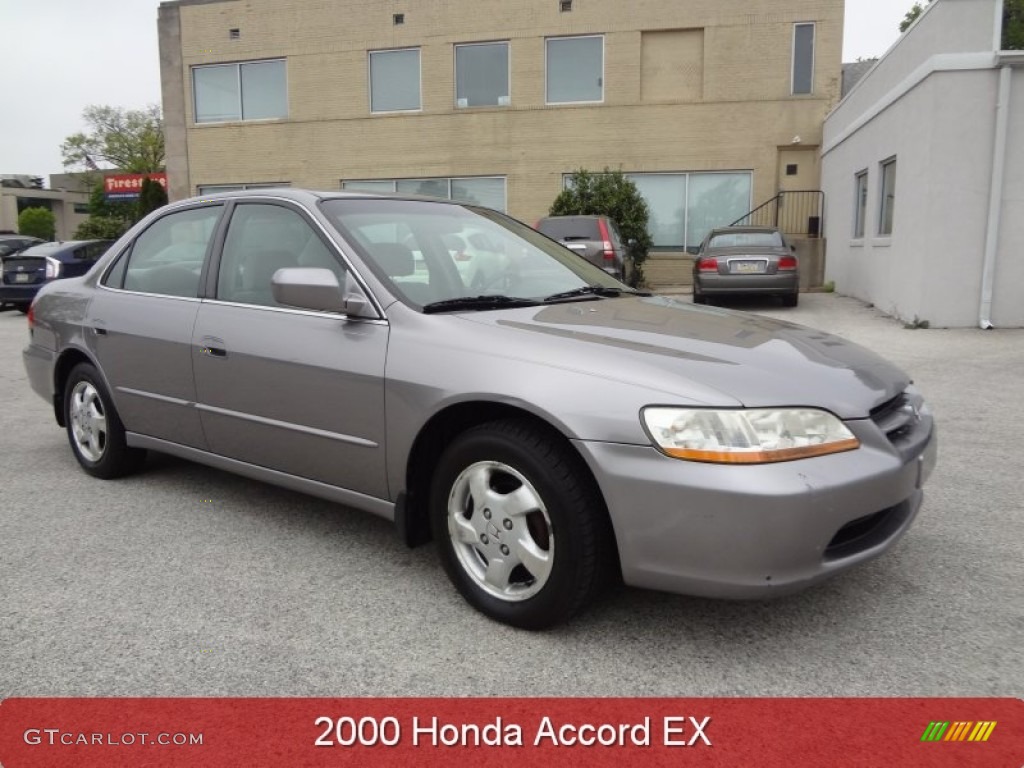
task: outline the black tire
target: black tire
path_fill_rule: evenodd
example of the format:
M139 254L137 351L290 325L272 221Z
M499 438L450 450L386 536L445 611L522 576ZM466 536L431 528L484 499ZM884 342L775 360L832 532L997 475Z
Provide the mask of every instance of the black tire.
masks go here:
M794 292L791 294L783 295L782 300L783 306L788 307L794 307L798 306L799 298L799 292Z
M582 461L561 438L525 420L508 419L480 425L458 436L443 453L435 472L431 495L431 524L443 566L452 582L469 603L493 620L524 629L543 629L565 621L585 607L617 571L613 537L605 505ZM478 478L487 492L491 508L474 502L469 478ZM455 542L449 527L449 519L469 538ZM497 586L486 581L491 567L508 576L497 579Z
M707 304L707 300L705 296L695 291L693 295L693 303L701 305Z
M27 314L30 308L30 304L17 304L15 306L18 311L23 314Z
M64 384L63 413L69 442L76 459L87 474L104 479L112 479L138 471L145 458L145 451L128 447L125 440L125 431L108 391L94 366L85 362L75 365Z

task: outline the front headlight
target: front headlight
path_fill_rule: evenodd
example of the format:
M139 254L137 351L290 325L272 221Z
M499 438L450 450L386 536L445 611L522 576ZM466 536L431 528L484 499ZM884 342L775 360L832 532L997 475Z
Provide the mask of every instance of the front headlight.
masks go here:
M792 460L852 450L859 447L859 441L837 417L826 411L811 408L745 409L718 410L686 408L649 407L642 410L642 419L648 433L655 445L668 456L693 461L734 464L757 464Z

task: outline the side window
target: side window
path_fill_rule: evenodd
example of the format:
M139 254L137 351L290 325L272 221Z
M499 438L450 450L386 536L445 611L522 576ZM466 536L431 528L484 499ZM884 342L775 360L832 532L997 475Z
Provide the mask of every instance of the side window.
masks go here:
M129 254L122 287L127 290L181 297L197 297L200 274L210 240L223 207L218 205L180 211L169 214L157 220L136 239ZM111 281L121 267L119 263L108 276L108 285L116 285Z
M344 284L344 268L306 220L295 211L279 205L256 203L246 203L236 206L230 222L225 242L218 275L217 298L226 301L267 306L281 306L273 298L271 280L276 270L292 267L326 268L334 272L340 284Z
M84 247L84 258L91 262L97 261L109 248L112 243L109 241L102 241L100 242L92 243Z

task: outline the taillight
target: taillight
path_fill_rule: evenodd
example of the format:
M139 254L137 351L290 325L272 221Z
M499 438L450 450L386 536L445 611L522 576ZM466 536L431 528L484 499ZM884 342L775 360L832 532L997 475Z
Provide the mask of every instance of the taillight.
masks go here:
M34 327L35 323L34 316L34 309L35 301L33 300L29 307L26 317L28 325L30 332Z
M598 219L598 223L600 235L603 241L602 245L604 261L615 261L615 254L606 223L603 219Z
M797 270L797 259L792 256L784 256L779 259L778 270L783 271Z
M49 280L59 278L62 271L62 263L58 260L52 257L47 256L45 259L45 279Z
M718 263L716 257L703 257L698 262L698 271L718 271Z

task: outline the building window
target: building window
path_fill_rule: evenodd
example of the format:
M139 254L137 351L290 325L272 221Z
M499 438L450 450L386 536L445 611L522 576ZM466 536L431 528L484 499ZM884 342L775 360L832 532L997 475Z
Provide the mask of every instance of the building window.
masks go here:
M551 104L603 101L604 36L590 36L588 37L554 38L546 40L546 103Z
M192 68L195 123L284 118L288 116L286 66L284 59L221 65L196 66Z
M383 194L394 194L425 195L483 206L504 212L506 208L507 195L506 190L506 178L502 176L491 177L466 177L403 179L347 180L342 183L342 188L347 191L359 191Z
M197 195L203 195L212 194L221 192L282 187L290 187L290 182L260 182L258 183L245 183L202 185L197 186Z
M413 111L421 109L420 49L411 49L380 51L372 51L369 55L370 83L370 107L372 112Z
M696 252L707 233L714 227L726 226L743 217L751 209L752 175L748 170L731 172L683 173L626 173L648 204L650 214L648 228L654 246L668 250L685 250ZM567 184L572 176L568 174L563 177Z
M494 43L455 45L456 86L456 105L460 108L480 106L506 106L510 103L509 94L509 46L507 42Z
M868 172L865 170L855 175L855 199L854 228L853 235L855 239L863 238L865 233L865 225L867 209L868 177Z
M896 157L881 162L881 197L878 235L892 235L896 182Z
M809 94L813 92L815 23L800 23L794 25L793 38L792 73L792 94Z

